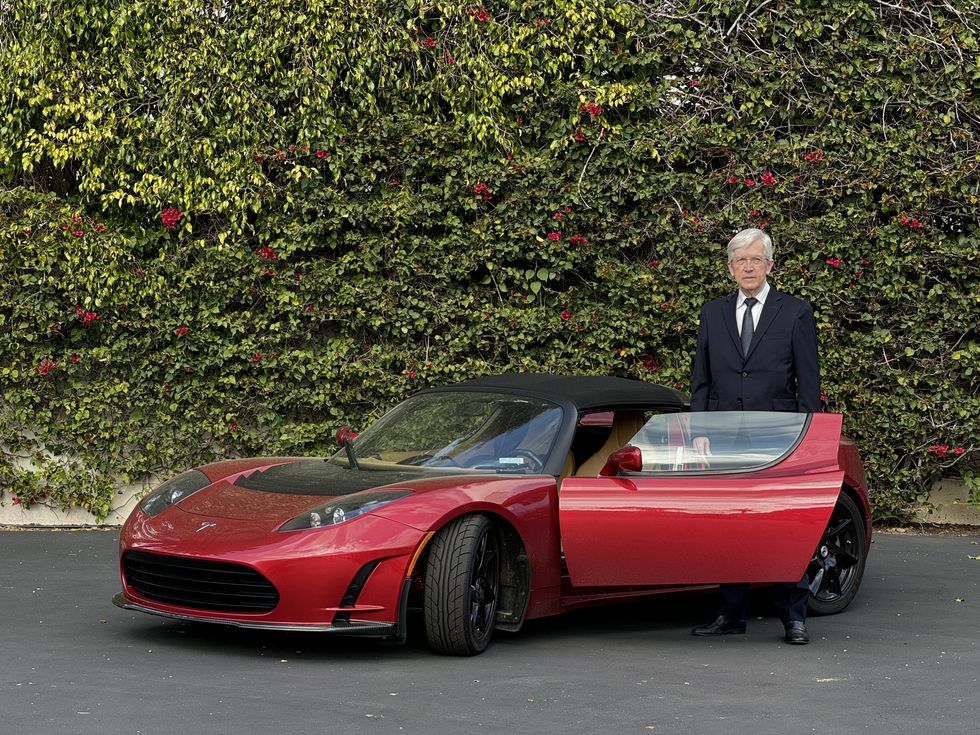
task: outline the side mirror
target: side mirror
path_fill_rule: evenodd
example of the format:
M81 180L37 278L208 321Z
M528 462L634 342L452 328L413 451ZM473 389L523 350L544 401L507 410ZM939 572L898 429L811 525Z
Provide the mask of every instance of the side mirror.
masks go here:
M606 463L600 471L600 476L617 476L621 471L634 472L641 472L643 467L641 450L637 447L628 445L613 452L608 458Z
M344 446L346 442L354 440L358 435L358 433L352 430L350 426L345 425L339 428L336 433L336 440L339 446Z

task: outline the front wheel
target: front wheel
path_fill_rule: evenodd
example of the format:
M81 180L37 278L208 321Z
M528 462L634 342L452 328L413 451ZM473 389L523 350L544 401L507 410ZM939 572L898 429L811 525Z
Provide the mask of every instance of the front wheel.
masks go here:
M491 519L484 515L472 515L455 519L436 535L430 546L426 569L426 579L423 610L426 634L430 646L436 653L454 655L472 655L482 652L489 643L494 627L500 580L500 536Z
M863 577L867 553L864 521L856 503L851 497L842 493L839 498L819 544L807 568L807 576L811 593L808 607L811 614L818 615L834 614L843 611L855 597Z

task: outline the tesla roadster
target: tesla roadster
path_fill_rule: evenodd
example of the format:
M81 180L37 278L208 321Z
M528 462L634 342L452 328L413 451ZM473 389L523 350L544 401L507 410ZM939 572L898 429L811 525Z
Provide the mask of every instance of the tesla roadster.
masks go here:
M841 415L826 413L689 412L684 395L663 386L619 378L521 374L482 378L421 391L397 405L363 432L338 431L338 453L324 458L268 457L217 462L173 476L142 499L119 536L122 590L113 600L117 606L171 618L256 628L368 635L405 640L409 610L420 611L430 648L442 654L469 655L484 651L495 629L516 630L526 621L585 606L731 582L768 583L799 579L805 570L811 583L811 612L824 615L844 610L859 590L872 531L864 472L854 443L841 434Z

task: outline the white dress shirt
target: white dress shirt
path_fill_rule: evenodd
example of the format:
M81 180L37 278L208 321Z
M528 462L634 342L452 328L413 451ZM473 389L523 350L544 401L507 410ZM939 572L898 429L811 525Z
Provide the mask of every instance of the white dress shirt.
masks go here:
M770 290L768 282L766 281L761 291L756 296L758 303L753 306L752 310L753 326L757 327L765 301ZM736 324L739 335L741 335L743 315L746 307L744 302L747 297L740 289L737 298L736 315Z

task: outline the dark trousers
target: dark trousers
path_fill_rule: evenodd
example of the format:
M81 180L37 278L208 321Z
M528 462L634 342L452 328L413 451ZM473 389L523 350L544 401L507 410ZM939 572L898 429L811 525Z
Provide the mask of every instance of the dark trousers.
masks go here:
M792 583L775 583L772 587L772 602L783 625L789 622L805 622L810 592L805 572L800 581ZM722 603L719 614L730 620L745 621L748 616L749 583L726 583L720 585Z

